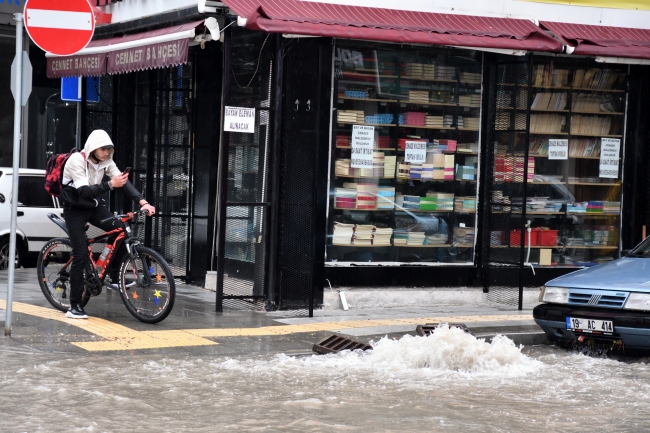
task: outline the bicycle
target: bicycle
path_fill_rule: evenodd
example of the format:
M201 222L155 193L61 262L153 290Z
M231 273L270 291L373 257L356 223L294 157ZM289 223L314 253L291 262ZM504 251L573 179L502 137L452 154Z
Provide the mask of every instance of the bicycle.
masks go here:
M121 297L128 311L137 319L146 323L157 323L165 319L172 310L175 299L175 283L171 269L161 254L142 245L132 233L131 225L137 222L139 216L147 214L145 210L104 219L101 223L120 220L125 225L88 240L88 258L84 271L84 289L82 297L82 306L86 305L91 297L100 295L110 266L121 243L125 243L127 253L123 257L119 267L117 283ZM52 306L64 312L71 306L68 300L69 290L70 269L72 261L72 244L68 238L55 238L46 243L38 257L37 270L40 287L45 297ZM107 241L103 254L109 249L104 262L98 254L92 252L92 244L113 236L113 241ZM51 212L48 217L68 234L66 222Z

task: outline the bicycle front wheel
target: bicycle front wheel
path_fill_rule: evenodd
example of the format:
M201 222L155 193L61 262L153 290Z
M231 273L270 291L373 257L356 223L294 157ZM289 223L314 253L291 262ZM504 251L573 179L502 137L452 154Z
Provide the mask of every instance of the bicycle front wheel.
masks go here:
M157 323L165 319L172 310L175 299L175 283L171 269L161 254L147 247L139 245L133 247L136 260L132 261L129 254L125 255L120 266L119 279L121 297L128 311L137 319L146 323Z
M66 312L70 307L70 302L69 298L70 290L70 269L73 256L71 241L67 238L55 238L46 243L39 254L37 261L37 273L40 287L45 297L52 306L61 311ZM90 297L89 291L84 288L82 299L82 306L86 305Z

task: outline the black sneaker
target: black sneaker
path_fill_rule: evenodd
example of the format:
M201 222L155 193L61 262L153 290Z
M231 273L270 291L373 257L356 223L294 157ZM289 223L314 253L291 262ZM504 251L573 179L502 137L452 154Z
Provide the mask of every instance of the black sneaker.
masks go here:
M78 319L86 319L89 317L80 305L73 305L66 313L65 315L67 318Z

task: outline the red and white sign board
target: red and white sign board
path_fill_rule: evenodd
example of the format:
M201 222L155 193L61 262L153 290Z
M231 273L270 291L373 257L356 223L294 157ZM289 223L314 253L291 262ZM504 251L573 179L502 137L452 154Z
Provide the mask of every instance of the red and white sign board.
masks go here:
M24 11L24 21L27 32L36 45L45 51L57 55L68 55L75 54L86 46L92 38L95 27L95 21L92 8L88 0L26 0Z

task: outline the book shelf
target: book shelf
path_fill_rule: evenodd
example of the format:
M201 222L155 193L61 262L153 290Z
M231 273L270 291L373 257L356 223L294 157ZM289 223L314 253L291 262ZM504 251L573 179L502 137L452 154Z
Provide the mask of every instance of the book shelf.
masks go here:
M453 55L457 51L448 49L392 47L388 45L384 51L375 45L358 41L336 41L339 48L356 54L356 60L335 59L333 108L332 154L328 232L327 261L346 262L420 262L431 263L472 262L476 220L479 122L481 102L481 61ZM366 168L356 167L360 150L354 134L358 126L375 128L363 130L373 134L373 143L365 153ZM411 150L412 142L417 142L420 149L416 152ZM372 150L372 169L369 163Z
M520 232L523 212L532 225L530 262L548 266L590 266L619 258L620 241L621 183L623 144L623 126L627 83L626 68L613 65L603 66L589 60L549 60L533 59L531 88L526 92L527 85L503 83L496 104L504 107L497 112L496 132L501 134L495 150L494 176L490 213L511 218L514 225L492 225L489 237L491 250L521 249ZM525 194L515 186L525 182ZM527 161L528 175L525 180L523 168ZM551 250L551 255L541 254L539 250ZM527 132L525 127L528 114L530 128ZM606 166L601 171L601 159ZM528 160L523 159L527 151Z

